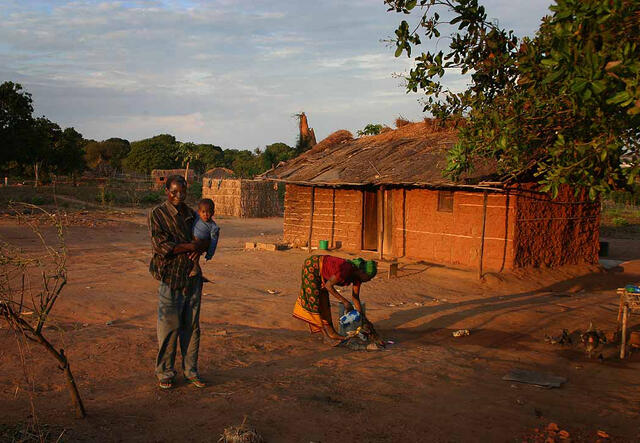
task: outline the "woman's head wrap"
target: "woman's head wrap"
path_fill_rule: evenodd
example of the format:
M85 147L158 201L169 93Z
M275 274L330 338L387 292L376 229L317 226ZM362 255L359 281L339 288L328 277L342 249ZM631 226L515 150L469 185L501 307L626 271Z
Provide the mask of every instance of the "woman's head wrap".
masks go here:
M365 261L361 258L355 258L357 259L348 260L352 265L358 269L363 269L363 268Z
M374 278L377 273L377 262L370 260L365 261L364 259L360 258L354 259L349 261L353 266L365 273L370 277L370 279Z
M369 260L365 262L365 268L364 270L366 274L371 278L369 279L373 279L377 273L377 262L372 260Z

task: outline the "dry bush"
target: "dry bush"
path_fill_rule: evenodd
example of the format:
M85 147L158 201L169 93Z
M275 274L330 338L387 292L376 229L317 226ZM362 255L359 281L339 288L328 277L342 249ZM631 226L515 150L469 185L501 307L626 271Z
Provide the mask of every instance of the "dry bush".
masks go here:
M51 213L37 206L28 204L15 204L15 208L19 218L24 211L40 212L55 229L55 240L48 240L40 228L40 221L36 218L23 218L20 222L28 225L40 244L40 252L28 254L16 246L0 241L0 317L6 321L11 329L26 339L42 346L52 355L59 364L58 368L64 372L68 388L78 417L85 417L85 411L67 359L62 348L58 350L43 336L43 329L55 304L67 282L67 251L64 239L63 223L58 213Z
M246 416L241 425L225 428L223 433L218 441L222 443L263 443L264 441L263 437L254 429L250 427L246 424Z

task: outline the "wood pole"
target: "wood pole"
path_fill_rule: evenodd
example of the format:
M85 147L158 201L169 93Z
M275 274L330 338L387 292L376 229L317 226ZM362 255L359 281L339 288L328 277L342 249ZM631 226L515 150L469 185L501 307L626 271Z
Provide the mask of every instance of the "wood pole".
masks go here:
M621 360L625 358L626 345L627 325L629 310L627 304L625 303L623 308L622 319L621 343L620 356Z
M486 228L486 218L487 208L488 192L484 190L483 199L483 212L482 231L480 245L479 261L478 270L478 278L481 279L483 275L483 266L484 244Z
M403 224L402 228L403 238L403 252L402 257L406 256L406 188L403 188L403 217L402 222Z
M311 195L310 214L309 227L307 248L309 253L311 250L312 228L313 226L313 219L315 200L315 187L312 186L311 191Z
M331 235L330 244L332 249L336 248L335 247L335 226L336 216L335 209L336 211L335 200L336 190L337 189L333 188L332 193L332 216Z
M360 250L364 250L365 238L365 224L366 218L365 220L366 195L366 191L362 189L361 194L362 195L361 202L362 200L361 211L362 216L361 223Z
M383 259L384 237L385 212L385 187L381 185L380 190L381 199L380 200L381 204L380 217L380 225L378 230L379 238L378 236L379 254L379 259L381 260Z

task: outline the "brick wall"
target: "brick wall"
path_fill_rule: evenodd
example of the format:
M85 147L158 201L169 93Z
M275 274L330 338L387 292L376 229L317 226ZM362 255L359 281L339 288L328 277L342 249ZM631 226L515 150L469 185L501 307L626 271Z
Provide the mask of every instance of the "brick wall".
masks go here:
M483 260L483 270L497 272L520 267L597 262L599 214L599 205L585 200L584 196L574 199L571 189L563 189L555 204L547 197L532 194L522 187L505 193L488 193ZM392 200L392 215L391 256L476 269L479 264L482 233L483 207L483 191L455 191L453 195L453 208L451 212L438 211L438 191L421 189L392 189L387 191L387 198ZM361 251L362 231L362 190L316 188L313 221L312 246L317 247L319 240L328 240L335 248L339 243L344 250ZM287 185L286 190L284 227L285 241L301 246L306 244L308 237L311 187Z
M362 193L358 190L319 188L315 188L312 238L311 243L313 247L317 247L320 240L328 240L331 247L340 247L344 249L358 251L361 246L362 200ZM287 185L285 197L284 240L297 246L306 245L308 239L310 215L311 187L292 185Z
M453 197L453 212L438 212L438 191L432 190L417 189L413 190L393 190L394 225L393 248L394 256L405 256L409 258L470 268L476 268L479 264L480 243L482 234L483 194L479 192L455 191ZM513 268L513 240L515 205L512 198L502 194L488 194L483 263L483 269L487 271L499 271Z
M598 263L600 212L600 203L589 201L587 194L582 192L576 197L573 189L567 186L561 188L555 201L549 196L531 192L535 190L534 185L522 185L517 191L517 222L515 236L515 263L516 267L541 266L558 266L568 264Z

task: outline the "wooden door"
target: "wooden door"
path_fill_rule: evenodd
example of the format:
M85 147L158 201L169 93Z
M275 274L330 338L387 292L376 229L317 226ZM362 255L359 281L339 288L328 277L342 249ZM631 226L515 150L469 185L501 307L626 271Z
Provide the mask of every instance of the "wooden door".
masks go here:
M362 249L367 250L378 250L378 196L376 191L363 191L363 202L364 200L363 209L363 223L362 242L363 246Z

